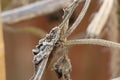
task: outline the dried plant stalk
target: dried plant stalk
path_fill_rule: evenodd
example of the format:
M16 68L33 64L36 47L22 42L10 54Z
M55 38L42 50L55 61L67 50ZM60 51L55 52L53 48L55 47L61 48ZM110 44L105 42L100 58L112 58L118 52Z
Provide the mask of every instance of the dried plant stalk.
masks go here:
M33 80L40 80L38 79L42 80L41 79L44 73L44 71L48 65L50 61L51 57L49 56L56 53L53 53L53 50L54 52L56 48L63 47L64 41L66 41L66 37L62 36L66 33L68 26L68 22L71 16L75 9L81 1L84 1L82 0L74 0L72 4L68 6L65 10L64 17L64 19L59 26L55 27L51 30L49 34L47 34L45 38L41 39L38 46L37 45L36 49L33 50L34 58L35 70L35 74L33 78ZM63 77L63 75L65 80L70 80L70 69L68 69L66 68L70 66L71 69L71 67L70 62L68 57L64 57L62 62L59 63L61 64L59 68L58 66L59 69L56 69L58 73L62 74L62 78ZM64 56L68 56L66 52ZM45 62L47 61L45 58L49 59L48 60L48 61L49 62ZM61 65L62 67L62 72L61 69ZM41 64L44 63L46 64ZM57 46L58 45L60 46Z
M112 80L120 80L120 77L115 78L111 79Z
M109 29L110 29L108 33L108 39L115 42L118 42L119 33L118 30L118 23L119 25L118 20L117 16L118 17L117 15L118 7L117 1L114 1L114 5L112 9L112 10L108 24L109 24ZM120 55L119 50L113 49L111 49L111 62L110 66L111 68L111 72L112 78L115 77L120 76L119 74L120 70L119 65L120 67L119 63L120 61L119 57L120 59Z
M73 45L84 44L88 44L99 45L113 48L120 49L120 44L115 42L110 41L101 39L78 39L76 40L69 40L65 42L65 45L68 46Z
M6 11L1 14L2 16L3 23L11 24L22 21L28 19L43 15L51 13L59 9L61 9L69 5L68 4L70 4L72 0L44 0L42 1L38 1L32 4L27 5L19 8L14 8L16 9ZM66 4L64 4L65 2Z
M3 34L2 30L2 26L1 23L2 25L1 16L0 19L0 74L1 72L0 76L0 80L6 80L5 66L5 60L4 47ZM0 13L1 11L1 3L0 5Z
M38 70L34 77L34 80L38 80L41 79L44 72L45 68L45 66L48 66L47 60L44 59L47 58L49 62L50 57L49 59L49 56L48 57L44 57L46 56L46 52L47 52L50 54L48 55L52 54L54 54L51 52L55 49L54 48L58 47L58 46L55 45L57 44L59 44L59 45L59 47L61 46L68 46L76 44L91 44L104 46L109 47L120 49L120 44L118 43L117 43L110 41L99 39L85 39L73 40L65 41L67 40L66 37L61 37L62 36L63 36L66 31L68 32L70 32L68 36L70 35L77 26L80 21L81 21L83 17L83 14L84 16L86 11L87 11L88 6L90 2L90 0L85 0L88 1L88 5L86 2L86 7L85 9L84 7L85 13L82 9L82 13L83 11L82 16L80 13L80 17L78 17L74 24L73 23L74 27L73 26L67 31L69 18L70 18L75 9L80 1L83 1L81 0L75 0L69 7L65 9L65 13L66 12L64 16L65 16L63 22L58 26L55 28L59 28L60 32L60 33L63 32L62 34L51 33L47 34L45 38L41 39L44 41L42 43L41 41L37 47L36 47L37 49L33 51L34 55L34 60L36 60L34 63L36 63L37 60L37 64L39 64L39 68L36 70ZM96 26L99 26L98 23L99 25L100 23L100 27L97 28L97 30L100 29L98 32L100 33L107 19L109 14L112 7L112 3L114 1L111 1L111 3L110 3L106 1L106 2L103 3L103 5L100 10L99 13L103 12L102 11L101 9L104 9L107 4L109 3L109 6L110 8L107 13L104 14L107 14L107 17L104 17L106 18L102 21L104 22L98 20L99 16L96 21L99 21L96 24ZM68 77L64 80L70 80L70 75L66 75L68 74L70 73L68 73L64 76L66 76ZM52 35L55 35L59 36L59 38L55 39L53 38L55 37L52 37ZM59 69L56 69L58 73L63 74L64 71L62 72L59 71ZM59 42L63 43L62 45L61 43L60 45ZM46 49L44 48L48 48L48 51ZM105 16L105 15L102 14L102 16ZM55 41L56 40L55 44L54 42L54 39ZM66 68L62 68L63 69L68 69ZM49 36L47 35L51 35L51 36ZM52 44L51 42L52 40ZM53 43L54 45L52 45ZM39 59L40 57L40 61ZM59 63L61 64L61 62ZM43 65L44 67L42 67ZM61 67L60 65L60 69ZM41 73L42 71L43 73ZM98 33L97 34L98 36ZM40 54L41 53L43 54ZM44 62L45 61L47 62ZM44 63L46 64L43 64Z
M91 23L89 25L86 31L88 36L99 36L108 18L112 9L114 0L103 0L103 3L99 11L95 16Z
M85 14L86 13L91 1L92 0L86 0L85 4L81 12L76 20L70 28L66 33L67 38L76 28L82 20Z

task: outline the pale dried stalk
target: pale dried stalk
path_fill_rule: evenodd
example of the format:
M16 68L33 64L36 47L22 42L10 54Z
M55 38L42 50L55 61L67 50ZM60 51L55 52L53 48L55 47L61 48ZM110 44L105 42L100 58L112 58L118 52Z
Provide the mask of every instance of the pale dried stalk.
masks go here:
M79 39L75 40L70 40L65 42L65 45L68 46L73 45L86 44L99 45L113 48L120 49L120 44L115 42L110 41L101 39Z
M23 6L29 4L30 2L30 0L11 0L8 5L3 8L6 10L8 10L19 6ZM19 3L18 4L18 2L19 2Z
M70 28L66 33L67 38L76 28L80 23L82 20L84 16L87 11L90 4L91 0L86 0L85 4L81 12L76 20Z
M112 9L113 4L114 0L103 0L103 3L99 11L95 16L91 23L89 25L86 31L89 36L99 36L108 18Z
M2 26L2 21L0 16L0 80L6 80L6 76L5 63L5 59L4 46L3 36L3 32L2 29L3 31ZM0 14L1 12L1 4L0 5ZM0 2L1 3L1 0Z
M120 77L115 78L111 79L112 80L120 80Z
M41 63L41 67L40 65L38 71L33 80L41 80L44 72L45 72L45 70L47 63L48 59L47 57L45 61L44 59Z
M73 4L72 2L65 10L66 10L65 16L66 15L64 19L59 26L60 28L64 28L63 27L70 18L76 8L79 4L81 2L85 0L74 0Z
M25 20L39 16L49 14L57 10L64 8L70 4L72 0L44 0L42 1L38 1L32 4L27 5L19 8L14 8L16 9L6 11L1 14L3 22L4 23L11 24Z
M118 30L118 25L119 27L118 23L119 25L118 20L117 16L118 17L117 15L118 7L117 1L114 0L114 5L112 9L109 21L109 24L108 22L110 30L109 31L107 34L108 34L108 39L115 42L118 42L119 33ZM115 77L120 76L119 74L120 70L120 66L119 68L120 64L119 66L120 59L120 55L119 51L115 49L111 49L111 62L110 66L111 68L111 72L112 78Z

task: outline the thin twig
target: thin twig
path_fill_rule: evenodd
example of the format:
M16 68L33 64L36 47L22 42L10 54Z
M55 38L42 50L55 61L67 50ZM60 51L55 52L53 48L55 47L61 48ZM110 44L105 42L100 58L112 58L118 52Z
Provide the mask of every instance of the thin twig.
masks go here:
M14 8L16 9L6 11L1 14L3 22L4 23L11 24L22 21L28 19L33 18L39 16L48 14L60 9L64 8L70 4L71 2L71 0L41 0L43 1L38 1L34 3L18 8Z
M103 3L99 11L95 16L91 23L89 25L86 31L88 36L99 36L108 18L112 9L113 4L114 0L103 0Z
M85 4L81 12L78 17L74 23L66 33L67 38L76 28L82 20L90 4L91 0L86 0Z
M115 42L110 41L101 39L80 39L76 40L70 40L65 42L65 45L68 46L73 45L86 44L99 45L108 47L120 49L120 44Z

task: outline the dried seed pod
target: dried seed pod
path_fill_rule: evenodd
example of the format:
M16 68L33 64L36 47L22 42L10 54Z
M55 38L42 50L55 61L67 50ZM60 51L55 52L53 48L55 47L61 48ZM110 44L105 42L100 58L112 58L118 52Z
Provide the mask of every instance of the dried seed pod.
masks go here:
M64 77L65 80L72 80L70 78L70 74L72 66L71 67L70 59L68 57L66 58L63 56L59 58L55 64L54 63L53 69L56 73L58 78L59 79L63 77Z

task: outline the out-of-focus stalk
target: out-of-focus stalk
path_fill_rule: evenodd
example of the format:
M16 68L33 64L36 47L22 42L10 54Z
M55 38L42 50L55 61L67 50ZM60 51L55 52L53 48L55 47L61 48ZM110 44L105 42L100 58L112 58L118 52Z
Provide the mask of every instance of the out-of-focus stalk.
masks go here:
M5 69L5 60L4 47L3 34L3 32L2 29L3 31L2 27L1 22L2 24L1 18L0 16L0 80L6 80ZM0 5L0 15L1 13L1 4ZM0 2L1 3L1 0Z

